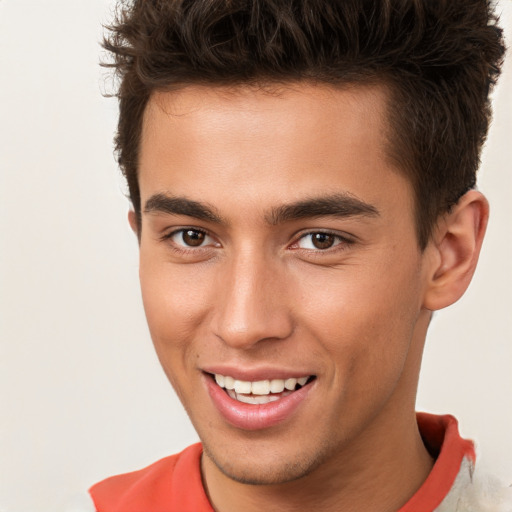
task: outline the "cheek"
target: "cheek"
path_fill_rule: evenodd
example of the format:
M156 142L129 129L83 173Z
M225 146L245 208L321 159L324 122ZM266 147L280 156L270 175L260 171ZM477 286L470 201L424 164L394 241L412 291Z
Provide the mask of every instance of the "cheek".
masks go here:
M143 302L148 324L153 342L162 363L166 362L175 358L182 359L193 347L192 340L196 337L199 326L203 325L202 319L208 312L211 303L208 282L197 270L196 265L182 265L178 267L167 262L157 262L141 253L140 272L140 279Z
M392 382L398 378L404 365L420 309L419 287L415 288L414 283L419 281L413 265L409 265L409 272L389 265L375 265L372 272L355 269L333 269L332 273L323 277L315 275L314 284L303 278L300 295L304 299L302 310L304 322L314 339L319 340L324 351L329 354L336 368L335 379L356 381L360 383L358 390L373 386L376 379Z
M346 361L349 369L363 366L370 373L374 371L378 373L382 368L397 369L401 366L400 360L404 359L407 353L407 348L412 336L414 321L413 315L408 313L389 301L367 300L356 302L356 297L352 296L347 300L340 299L336 307L325 308L321 310L314 316L316 328L320 328L323 332L317 337L323 341L326 350L330 353L339 361ZM319 319L323 319L322 323L318 323Z
M331 328L323 332L318 338L322 340L323 348L328 354L331 360L331 388L336 406L334 413L345 417L348 430L359 421L363 422L385 406L401 387L402 380L406 380L409 350L412 337L414 320L411 314L407 326L398 319L397 303L391 300L368 300L356 303L356 297L352 296L349 301L341 301L339 309L330 311L332 316L336 315L337 321L332 323Z

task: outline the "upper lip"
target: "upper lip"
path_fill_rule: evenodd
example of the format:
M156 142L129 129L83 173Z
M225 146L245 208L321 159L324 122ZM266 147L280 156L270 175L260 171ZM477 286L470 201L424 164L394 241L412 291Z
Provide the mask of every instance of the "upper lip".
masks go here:
M225 376L229 376L237 380L254 382L255 381L308 377L315 374L314 373L302 370L297 370L286 368L267 367L247 368L243 368L231 365L213 365L203 367L201 371L211 374L219 374Z

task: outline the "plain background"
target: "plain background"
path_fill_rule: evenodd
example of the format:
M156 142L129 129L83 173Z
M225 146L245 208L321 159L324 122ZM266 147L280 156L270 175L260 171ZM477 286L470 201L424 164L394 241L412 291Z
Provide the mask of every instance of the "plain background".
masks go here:
M113 2L104 0L0 0L0 331L0 510L11 512L55 512L62 501L108 475L138 468L196 441L195 434L156 360L146 327L138 287L136 242L126 223L128 204L111 149L117 114L116 101L100 94L110 86L99 70L101 23L109 21ZM480 187L490 199L493 213L479 268L467 295L460 303L436 315L428 339L420 385L418 409L457 415L464 435L477 440L481 464L512 483L512 170L512 55L494 98L495 116L480 172ZM498 5L509 38L512 42L512 3L504 0Z

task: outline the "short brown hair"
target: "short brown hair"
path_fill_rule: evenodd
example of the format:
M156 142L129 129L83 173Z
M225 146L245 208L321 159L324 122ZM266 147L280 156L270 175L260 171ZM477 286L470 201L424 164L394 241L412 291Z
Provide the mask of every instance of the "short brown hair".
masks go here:
M121 83L117 92L120 110L116 147L120 166L127 180L131 200L140 224L140 194L137 175L139 147L144 110L152 92L159 90L170 90L192 84L232 85L272 82L312 81L329 84L364 83L373 82L387 84L391 93L388 110L391 131L389 154L412 183L415 194L417 231L420 248L425 248L438 215L450 209L466 191L474 187L481 149L486 136L490 119L489 93L499 74L504 52L502 33L488 0L135 0L119 2L116 18L102 44L114 57L107 66L113 67Z

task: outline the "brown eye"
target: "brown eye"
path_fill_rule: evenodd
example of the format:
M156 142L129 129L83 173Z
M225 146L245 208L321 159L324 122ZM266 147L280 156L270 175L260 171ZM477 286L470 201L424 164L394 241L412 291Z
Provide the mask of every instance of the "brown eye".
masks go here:
M204 232L189 229L182 232L182 239L184 244L188 246L195 247L202 245L205 240L206 236Z
M163 240L168 240L175 249L179 250L198 251L209 248L220 248L221 244L217 240L201 229L191 228L181 228L163 237Z
M335 242L336 238L335 236L327 233L315 233L311 235L311 242L313 246L317 249L327 249L333 246Z
M351 242L340 235L327 232L317 232L311 232L304 235L296 242L296 248L305 249L313 251L325 251L341 244L346 245L350 244Z

